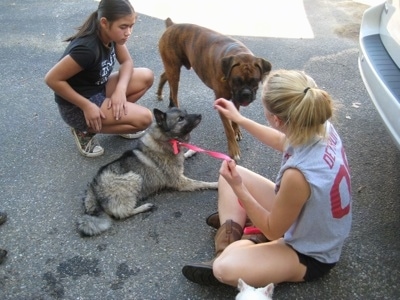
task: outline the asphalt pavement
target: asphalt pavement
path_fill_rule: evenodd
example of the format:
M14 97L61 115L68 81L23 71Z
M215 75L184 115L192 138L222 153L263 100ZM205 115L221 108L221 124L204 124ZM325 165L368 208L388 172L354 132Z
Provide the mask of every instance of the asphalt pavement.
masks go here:
M235 299L236 289L228 286L212 287L200 286L187 281L180 272L185 262L209 260L212 256L214 231L205 224L205 218L216 209L217 192L213 191L182 193L170 191L157 194L149 200L156 205L156 210L114 223L111 230L97 237L83 238L76 232L76 220L83 212L81 200L87 184L100 166L116 158L130 147L130 141L111 135L99 135L99 141L106 151L103 156L95 159L85 158L79 154L69 130L59 116L52 92L43 82L44 75L57 62L66 45L61 41L71 34L98 5L92 0L22 0L0 2L0 64L3 72L0 81L0 133L0 210L8 212L8 221L0 227L0 248L8 249L8 257L0 267L0 300L33 299ZM313 38L293 38L237 35L256 55L271 61L274 69L304 69L341 104L334 121L345 145L352 174L353 196L353 224L351 234L344 247L341 260L328 276L314 282L299 284L280 284L275 288L274 299L400 299L400 185L399 152L392 142L370 100L360 77L357 65L358 49L357 34L362 12L367 6L348 1L324 0L304 0L305 12L313 33ZM192 135L192 143L206 149L226 152L226 143L220 119L212 108L213 94L192 72L182 69L180 88L180 104L190 112L202 113L204 119ZM169 101L158 101L155 94L159 77L163 70L157 47L158 40L164 30L164 20L141 13L128 45L136 66L152 68L156 76L154 87L138 102L147 107L165 109ZM274 180L281 155L263 146L245 132L241 142L242 156L240 164ZM191 178L213 181L217 179L220 161L201 153L186 161L185 172ZM242 110L243 114L257 121L265 123L259 96L254 103ZM229 13L221 13L221 21L229 17Z

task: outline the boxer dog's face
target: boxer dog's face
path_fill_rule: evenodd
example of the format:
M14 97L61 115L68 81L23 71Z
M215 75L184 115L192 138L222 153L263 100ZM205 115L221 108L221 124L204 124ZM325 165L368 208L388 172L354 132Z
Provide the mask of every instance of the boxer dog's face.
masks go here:
M261 78L261 74L258 68L253 69L251 73L249 66L240 65L232 69L231 75L229 79L229 84L231 88L232 96L232 101L237 104L241 106L246 106L255 100ZM245 74L245 76L242 75Z
M232 95L232 101L238 106L246 106L255 100L259 85L263 78L268 74L271 69L271 64L265 60L247 54L245 55L237 55L222 59L222 68L226 79L230 87Z

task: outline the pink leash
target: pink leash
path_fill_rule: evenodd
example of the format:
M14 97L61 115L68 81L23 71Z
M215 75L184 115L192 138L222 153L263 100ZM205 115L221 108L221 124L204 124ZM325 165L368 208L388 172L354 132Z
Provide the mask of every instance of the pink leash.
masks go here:
M175 155L179 153L179 149L178 146L182 146L188 149L198 152L202 152L207 154L212 157L219 159L230 161L233 160L228 155L218 152L206 150L191 144L180 142L176 140L171 140L170 142L173 148L173 152ZM244 234L258 234L262 232L256 227L252 226L249 226L244 228ZM242 206L239 199L238 200L240 205Z
M174 154L178 154L179 153L179 149L178 146L182 146L191 150L198 152L202 152L207 154L212 157L219 159L230 161L233 160L228 155L218 152L213 151L205 150L201 148L191 144L185 143L175 140L171 140L170 142L172 145Z
M254 226L249 226L244 228L243 234L248 235L258 234L262 233L261 230Z

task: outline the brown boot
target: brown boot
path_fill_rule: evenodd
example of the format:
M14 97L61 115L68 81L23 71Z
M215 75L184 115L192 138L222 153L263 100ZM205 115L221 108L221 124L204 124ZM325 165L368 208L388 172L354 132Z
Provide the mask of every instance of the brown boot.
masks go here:
M206 224L216 229L219 229L220 227L219 213L217 212L214 213L210 215L206 218ZM248 218L247 217L245 227L251 226L253 225L250 219Z
M259 229L253 226L249 226L244 228L244 231L241 239L244 240L249 240L256 244L268 242L270 241Z
M244 240L249 240L256 244L269 242L270 240L267 238L262 233L260 234L255 234L247 235L243 235L241 239Z
M220 228L220 223L219 216L218 212L216 212L210 215L206 218L206 224L213 228L218 229Z
M212 264L216 257L218 257L228 245L236 241L241 239L243 230L241 226L237 223L231 220L227 220L217 231L215 237L215 258L209 262L198 263L188 264L183 267L182 270L183 275L189 280L196 283L206 285L217 285L221 283L214 277L213 273Z

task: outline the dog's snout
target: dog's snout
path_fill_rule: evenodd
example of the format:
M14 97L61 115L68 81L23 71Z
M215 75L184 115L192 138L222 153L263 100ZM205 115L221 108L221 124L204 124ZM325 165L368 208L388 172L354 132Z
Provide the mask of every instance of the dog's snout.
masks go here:
M239 105L244 106L246 106L250 104L255 98L255 93L253 93L251 89L245 88L247 89L242 89L238 94L237 92L236 97L234 97L234 101L236 101Z
M200 114L196 114L194 115L193 116L194 122L194 126L196 126L200 123L202 119L202 115Z
M253 94L252 95L252 91L249 89L244 89L241 93L241 97L244 98L251 99Z

